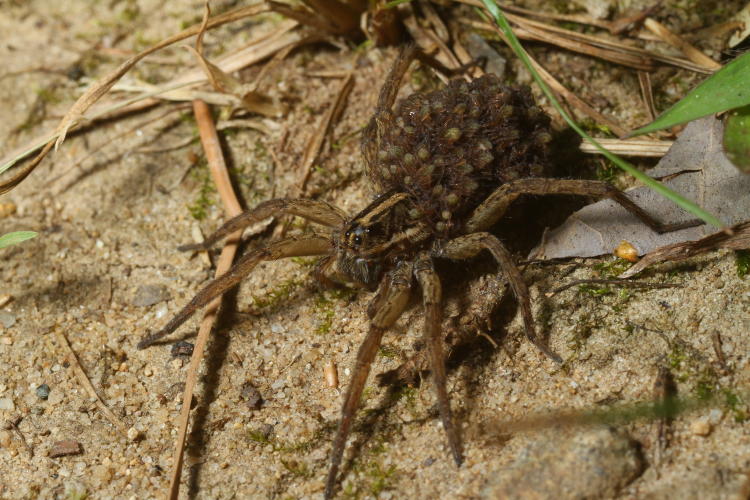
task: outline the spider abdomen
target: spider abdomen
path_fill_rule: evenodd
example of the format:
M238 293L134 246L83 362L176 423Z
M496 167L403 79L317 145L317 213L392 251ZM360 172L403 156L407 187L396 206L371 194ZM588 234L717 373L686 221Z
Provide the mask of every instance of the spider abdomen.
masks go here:
M375 116L364 134L362 147L368 174L380 192L395 191L407 193L410 199L409 217L426 222L436 235L447 237L460 231L460 221L483 201L489 193L504 183L519 178L545 176L547 162L547 146L550 140L549 117L535 104L528 88L514 88L503 85L495 75L487 75L469 82L455 80L443 89L428 93L416 93L401 101L394 111Z

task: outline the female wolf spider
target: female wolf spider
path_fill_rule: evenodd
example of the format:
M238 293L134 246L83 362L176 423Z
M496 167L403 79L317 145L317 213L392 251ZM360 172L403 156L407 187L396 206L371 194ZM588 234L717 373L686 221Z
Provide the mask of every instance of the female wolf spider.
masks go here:
M411 95L392 110L401 81L413 59L419 55L413 45L401 50L382 88L374 115L363 133L362 150L368 175L380 195L353 218L324 201L301 199L273 199L230 220L201 244L182 246L181 250L207 249L224 236L270 217L295 215L327 228L327 233L287 237L244 255L227 273L210 282L159 331L146 337L137 346L142 349L172 332L200 308L239 283L259 262L298 256L322 256L314 272L324 282L346 283L377 290L367 309L371 327L361 345L344 400L340 423L334 440L325 490L326 499L332 496L345 445L373 361L385 332L403 314L415 281L420 287L425 314L424 334L442 422L453 458L458 466L462 461L461 443L451 415L441 334L441 283L432 261L436 259L465 260L487 250L504 272L520 306L527 338L551 359L561 362L536 336L527 286L511 255L499 238L488 232L519 195L569 194L611 198L659 233L685 226L660 224L617 189L602 181L548 178L549 117L535 104L528 89L503 86L497 76L487 75L469 82L453 80L442 90Z

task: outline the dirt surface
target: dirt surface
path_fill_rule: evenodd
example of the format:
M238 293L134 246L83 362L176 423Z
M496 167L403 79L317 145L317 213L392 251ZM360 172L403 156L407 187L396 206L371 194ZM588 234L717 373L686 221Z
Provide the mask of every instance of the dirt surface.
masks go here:
M503 300L484 336L473 332L451 356L448 392L462 429L466 462L458 469L449 457L430 385L382 387L371 376L350 444L340 492L355 498L492 498L497 495L551 497L558 483L572 496L584 494L566 479L598 470L553 467L526 490L497 490L496 476L519 477L536 454L554 462L553 451L577 456L615 440L622 454L592 454L598 460L614 461L612 479L597 485L593 496L627 498L736 498L748 471L745 393L749 380L750 280L739 278L733 253L717 252L677 265L661 265L642 280L681 283L683 288L641 291L607 288L571 289L550 297L544 293L570 280L610 275L621 265L608 258L529 266L524 274L531 288L536 320L565 365L557 366L526 341L514 301ZM0 312L0 498L159 498L166 489L188 357L171 355L173 340L194 341L196 318L165 343L140 352L135 345L146 332L155 330L192 297L213 272L203 257L176 252L176 245L192 241L196 226L206 235L222 222L220 203L211 187L189 108L163 107L95 127L72 137L19 188L0 198L17 209L0 220L0 234L15 230L39 230L37 239L0 251L0 296L12 296ZM210 343L196 397L183 480L183 494L201 498L320 498L342 397L366 323L368 295L321 290L310 275L310 259L262 264L226 302L226 312ZM125 51L141 49L199 19L201 2L64 2L12 2L0 11L0 95L5 117L0 123L2 156L53 126L79 93L80 78L96 77L123 60ZM244 127L224 134L233 174L247 206L288 192L295 184L305 142L334 97L339 80L308 76L308 71L357 69L354 89L333 134L336 142L318 161L306 192L355 213L371 198L359 159L359 129L366 123L395 50L340 50L316 45L295 52L267 75L265 90L290 104L285 118L267 121L270 135ZM678 394L692 401L715 398L710 404L675 418L660 446L658 424L652 417L618 425L616 430L545 428L541 431L508 433L503 422L569 410L592 410L652 399L658 371L664 366L675 376ZM642 119L633 105L635 75L595 70L610 65L536 46L551 70L577 67L576 76L560 72L562 81L581 81L582 97L602 96L601 108L633 127ZM421 311L415 305L387 336L373 368L374 375L398 368L421 338ZM175 47L138 66L129 81L163 81L193 63L187 51ZM240 46L273 23L247 21L210 33L206 40L209 56ZM68 362L61 336L65 335L95 389L125 427L120 431L104 418ZM481 275L487 265L470 262L444 270L451 276L470 275L474 287L504 290L501 284ZM449 279L447 315L463 326L473 320L457 305L464 290ZM694 29L697 21L673 6L672 27ZM340 388L327 387L322 370L331 361L337 364ZM664 81L692 82L690 74L660 72ZM409 93L421 80L412 76L402 91ZM242 74L249 82L257 73L257 67ZM261 244L269 235L268 230L249 245ZM216 12L232 2L217 2Z

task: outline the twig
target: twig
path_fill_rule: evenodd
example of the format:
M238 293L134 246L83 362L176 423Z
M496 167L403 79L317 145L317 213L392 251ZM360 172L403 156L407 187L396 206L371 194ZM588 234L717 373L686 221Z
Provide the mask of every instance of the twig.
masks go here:
M718 63L696 48L688 42L678 35L669 30L668 28L652 18L646 18L643 25L663 41L671 45L681 51L689 59L695 63L704 66L708 69L713 70L721 69L722 65Z
M75 373L80 383L91 398L95 400L98 408L108 421L124 435L127 436L127 427L106 405L98 394L81 366L79 361L75 353L69 343L66 336L59 330L55 330L60 342L67 353L67 360Z
M183 459L183 455L189 420L191 404L198 373L209 334L215 322L222 297L217 297L206 308L199 330L187 375L181 412L178 423L178 434L174 453L169 495L170 500L176 500L178 496ZM207 159L212 177L222 200L228 217L239 215L242 209L233 190L209 108L203 101L194 101L193 107L202 143ZM241 237L242 230L228 236L218 261L215 276L223 275L231 266Z
M599 138L598 142L612 152L619 155L626 156L651 157L662 157L667 153L673 144L673 141L664 141L641 139L619 139ZM592 154L601 154L601 152L588 142L585 142L580 145L580 150L585 153Z
M698 240L678 243L657 248L642 257L640 261L618 276L618 278L628 278L642 271L651 265L667 261L680 261L696 255L720 248L737 250L750 248L750 221L745 221L723 231L717 232Z
M575 286L583 284L605 284L612 285L635 288L655 289L668 288L680 288L684 285L676 283L652 283L632 281L621 279L581 279L572 281L545 294L547 297L551 297L563 291Z
M652 121L656 118L656 111L651 84L650 73L645 71L638 71L637 73L641 92L647 112L649 116L649 120Z
M349 73L339 87L336 98L318 124L316 128L316 132L312 135L306 146L300 169L299 181L294 190L294 196L297 197L302 195L312 170L312 167L318 156L324 141L330 131L333 122L337 116L341 113L344 103L352 88L353 80L353 72Z

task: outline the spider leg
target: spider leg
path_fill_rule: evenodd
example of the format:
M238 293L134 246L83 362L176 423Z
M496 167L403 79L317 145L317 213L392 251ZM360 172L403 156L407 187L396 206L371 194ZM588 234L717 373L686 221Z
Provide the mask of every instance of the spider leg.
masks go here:
M423 302L425 312L424 335L425 342L429 347L432 377L434 381L442 424L447 436L452 455L457 465L461 465L463 460L461 451L460 440L452 419L450 404L446 386L446 372L441 333L441 283L433 265L432 259L426 254L422 254L415 263L415 275L422 290Z
M607 182L591 180L582 180L539 178L527 178L509 182L501 186L490 195L474 212L465 226L467 234L487 230L504 215L510 204L519 196L523 194L545 195L550 194L565 194L591 196L602 198L610 198L642 221L657 233L663 233L700 225L703 221L691 220L686 222L671 224L665 224L660 222L642 208L627 197L625 193L617 189Z
M551 359L559 363L563 362L561 358L538 340L536 335L530 301L530 295L526 284L510 253L498 238L489 233L479 232L455 238L448 242L435 252L434 256L452 259L468 259L474 257L481 251L486 249L491 253L504 272L520 306L524 323L526 336L537 348Z
M259 262L297 256L324 255L331 252L332 242L327 238L316 236L307 236L305 237L292 237L272 243L266 247L257 249L245 255L224 274L210 282L159 331L146 337L138 343L138 349L144 349L163 337L173 332L183 323L192 316L194 312L239 283L252 271Z
M226 222L202 243L183 245L177 248L181 251L200 250L206 250L223 238L236 231L273 216L290 215L296 215L327 227L340 227L346 219L346 214L336 207L326 202L306 199L282 199L267 200L254 208L238 215Z
M333 444L331 455L331 461L325 488L325 498L332 498L339 467L342 459L346 442L371 366L381 342L384 333L400 316L405 308L409 298L411 286L412 263L402 262L385 277L383 284L388 286L388 294L379 299L380 306L371 319L369 331L357 354L357 358L352 377L345 395L341 418Z

